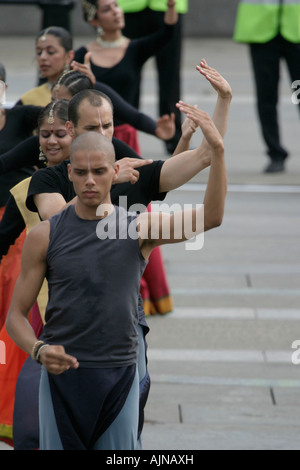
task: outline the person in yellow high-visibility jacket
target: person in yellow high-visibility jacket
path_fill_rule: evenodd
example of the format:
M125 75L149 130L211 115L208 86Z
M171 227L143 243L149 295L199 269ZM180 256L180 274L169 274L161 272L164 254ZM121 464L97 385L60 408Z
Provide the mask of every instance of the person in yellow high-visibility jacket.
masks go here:
M159 94L159 115L174 113L175 115L176 133L173 139L165 143L168 154L173 154L181 135L181 114L175 105L181 97L180 78L181 55L182 35L182 22L183 16L188 10L188 0L176 0L176 9L179 14L179 19L175 27L172 39L163 49L159 51L155 57L158 74ZM164 13L167 8L167 0L118 0L119 5L125 13L125 28L123 31L126 36L132 39L137 38L154 33L162 27L164 23ZM139 107L139 89L137 89L135 106ZM170 81L170 72L172 78Z
M258 112L263 136L268 150L267 152L271 160L265 171L269 173L281 172L285 170L285 161L288 156L288 152L281 144L277 110L278 100L278 92L280 77L280 63L283 58L286 62L292 83L300 79L300 0L241 0L238 7L234 36L234 41L250 44L250 52L253 68L256 87Z

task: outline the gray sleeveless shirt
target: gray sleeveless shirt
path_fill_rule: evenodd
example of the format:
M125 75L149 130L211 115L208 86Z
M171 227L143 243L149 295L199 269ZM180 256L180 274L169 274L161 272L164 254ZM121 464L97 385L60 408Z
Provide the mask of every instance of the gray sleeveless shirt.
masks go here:
M138 337L136 328L138 323L138 301L141 277L147 263L142 256L136 232L136 214L131 214L116 206L114 212L100 221L80 219L76 214L74 206L70 207L50 219L50 239L47 257L48 268L47 275L49 290L49 299L46 311L45 342L64 346L67 353L75 356L82 367L124 367L137 362Z

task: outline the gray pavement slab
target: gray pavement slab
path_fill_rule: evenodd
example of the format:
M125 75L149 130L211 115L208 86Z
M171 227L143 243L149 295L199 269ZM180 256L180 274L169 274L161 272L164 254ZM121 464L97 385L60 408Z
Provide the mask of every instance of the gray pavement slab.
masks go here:
M164 451L166 447L170 450L215 450L247 450L251 451L260 450L299 450L298 437L297 439L298 428L289 426L259 425L261 426L230 424L224 425L220 424L200 425L187 425L181 424L173 425L153 425L149 424L144 433L144 450L151 450L155 449Z
M152 385L146 412L146 421L143 435L144 449L158 450L195 449L299 449L299 427L300 365L292 365L292 343L300 338L300 301L299 198L300 190L299 113L291 101L292 90L286 70L282 68L280 111L283 141L290 151L286 173L266 176L262 171L268 162L257 121L253 83L247 47L225 39L185 39L182 73L182 98L212 113L216 99L215 94L208 83L194 69L203 57L229 80L234 92L228 130L225 141L229 188L224 220L221 227L206 234L202 251L187 251L184 244L163 247L162 251L174 303L174 312L166 316L148 317L150 332L147 338L149 347L149 363ZM6 99L13 101L35 84L34 38L0 37L1 59L7 67L9 88ZM191 183L168 195L165 203L202 204L208 174L207 170L193 178ZM142 110L157 117L156 74L153 61L148 61L144 72L141 104ZM144 157L167 159L163 144L154 137L139 133ZM75 47L86 44L90 38L75 38ZM198 131L193 140L193 147L202 140Z

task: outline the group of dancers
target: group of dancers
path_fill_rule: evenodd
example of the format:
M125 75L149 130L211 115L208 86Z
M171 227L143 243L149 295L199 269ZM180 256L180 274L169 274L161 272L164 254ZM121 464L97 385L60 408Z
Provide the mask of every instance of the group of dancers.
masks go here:
M68 227L67 232L73 234L78 222L72 211L86 220L89 205L80 189L77 170L72 165L82 165L79 156L80 152L91 154L97 146L103 147L101 164L112 177L105 182L110 186L105 201L117 208L121 196L126 196L128 207L142 203L147 209L146 214L152 220L151 201L163 200L168 192L184 184L206 167L211 167L204 203L206 207L204 231L218 226L222 219L226 194L226 176L223 145L232 93L229 83L203 59L197 69L211 84L218 94L213 118L193 106L182 102L174 103L174 108L185 114L181 135L173 155L162 162L142 158L137 131L146 132L167 142L176 132L174 111L155 120L141 112L133 106L143 63L169 41L178 18L174 1L169 0L163 28L150 36L135 40L123 36L124 15L115 0L98 0L98 2L83 1L84 18L97 29L97 39L74 52L70 33L61 27L51 26L37 34L35 48L42 83L23 94L13 108L0 108L0 195L1 199L0 244L0 340L6 344L6 364L0 367L0 437L17 449L79 448L90 449L140 449L145 407L150 387L146 353L147 315L170 313L173 307L159 243L140 242L141 257L134 263L136 247L123 247L125 272L121 275L122 257L116 252L104 262L110 251L104 248L95 259L94 271L89 260L86 267L96 278L99 291L118 286L115 296L108 290L101 301L99 292L91 287L91 276L86 273L80 257L73 252L64 264L73 265L70 275L76 275L79 282L76 297L79 310L73 328L91 332L95 318L81 319L79 311L101 304L107 311L100 323L95 323L100 331L106 321L105 337L110 349L104 361L102 355L107 345L99 349L99 357L89 341L80 337L79 364L94 364L80 367L61 353L49 362L58 329L51 330L52 320L50 312L57 311L58 305L51 306L56 284L50 275L44 276L37 292L33 289L37 280L27 266L26 253L39 253L38 243L30 241L43 221L53 227L62 223ZM90 384L84 393L93 399L76 415L81 396L79 391L70 398L70 387L75 390L83 380ZM90 169L100 161L97 154L82 172L89 173L96 188L99 175ZM199 126L204 135L199 147L190 150L191 139ZM64 290L58 300L59 309L67 311L68 295ZM18 313L23 311L30 332L27 338ZM5 64L0 65L0 80L7 86ZM99 408L93 415L93 423L86 418L94 402ZM95 391L95 383L109 383L99 395ZM57 398L62 394L68 396L68 406ZM103 263L105 274L99 277L95 274ZM84 258L94 258L89 248ZM81 376L69 374L70 370L80 371ZM45 423L54 421L54 425L45 428ZM105 142L97 137L95 132L105 137ZM66 328L58 319L59 330ZM60 220L62 210L66 217L65 221ZM63 376L69 377L65 383L60 382ZM86 356L83 348L92 348ZM108 313L117 312L112 320ZM73 335L73 329L62 340ZM114 350L120 348L115 360ZM95 198L92 190L89 198Z

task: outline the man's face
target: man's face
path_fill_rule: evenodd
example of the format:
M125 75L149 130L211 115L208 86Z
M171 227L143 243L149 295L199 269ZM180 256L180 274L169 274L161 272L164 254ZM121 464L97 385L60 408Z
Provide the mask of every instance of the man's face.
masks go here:
M91 131L100 133L112 141L114 131L113 118L113 114L111 106L109 102L103 99L103 105L99 107L92 106L86 98L81 103L78 109L78 123L76 127L71 123L71 127L68 128L74 133L73 137L78 137L78 136Z
M97 150L93 150L89 151L85 150L77 150L72 157L72 163L68 166L69 178L72 182L76 193L80 201L85 207L96 208L101 204L108 203L110 202L110 189L117 176L118 166L115 164L106 156L105 151Z

